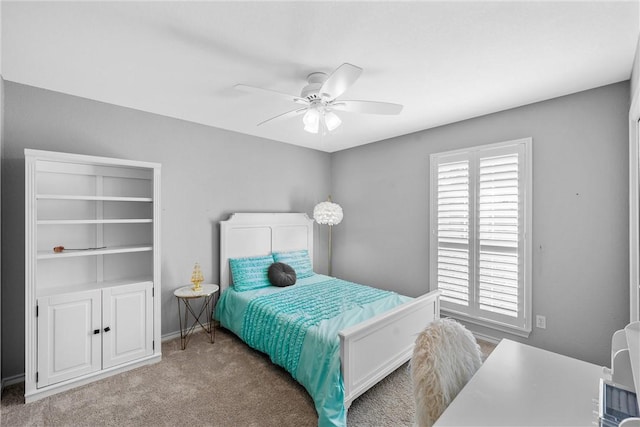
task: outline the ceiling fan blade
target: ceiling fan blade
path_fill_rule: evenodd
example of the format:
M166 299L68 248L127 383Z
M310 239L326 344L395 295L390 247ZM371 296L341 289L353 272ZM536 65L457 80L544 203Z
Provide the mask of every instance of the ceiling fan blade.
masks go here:
M364 69L348 63L344 63L335 70L333 72L327 79L320 88L319 93L322 98L327 98L327 100L332 100L343 94L359 77L363 70Z
M298 108L300 109L295 109L281 114L263 121L257 124L257 126L260 126L266 123L271 121L289 118L300 114L308 110L307 108Z
M384 102L353 100L341 100L331 104L331 108L333 109L350 112L387 115L395 115L400 113L404 105Z
M305 105L309 105L309 101L301 97L267 89L252 86L241 84L236 84L234 87L235 89L247 92L256 93L260 93L268 95L275 95L288 100L294 102Z

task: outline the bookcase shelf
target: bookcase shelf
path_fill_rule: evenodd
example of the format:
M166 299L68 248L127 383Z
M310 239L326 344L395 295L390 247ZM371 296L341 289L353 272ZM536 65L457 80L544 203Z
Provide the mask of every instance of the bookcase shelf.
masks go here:
M91 282L81 283L74 285L70 285L62 287L58 287L51 289L44 289L38 290L37 298L42 298L57 295L73 293L90 290L99 290L104 288L123 287L130 285L141 283L147 283L152 284L154 279L150 276L145 277L129 278L126 279L113 280L98 282Z
M111 374L159 361L161 356L160 335L161 284L160 251L160 165L155 163L25 149L25 401L30 402ZM64 251L54 252L55 246L64 246Z
M37 260L61 258L68 258L88 256L106 255L122 253L128 253L149 251L153 251L153 245L130 245L132 246L109 247L105 248L76 250L72 249L57 253L52 251L39 251L37 254Z
M134 202L149 203L153 202L153 199L149 197L125 197L103 196L94 196L72 195L64 195L42 194L36 195L36 200L63 200L96 201L121 202Z
M56 220L38 220L36 225L69 225L92 224L135 224L152 223L154 219L141 218L143 219L78 219Z

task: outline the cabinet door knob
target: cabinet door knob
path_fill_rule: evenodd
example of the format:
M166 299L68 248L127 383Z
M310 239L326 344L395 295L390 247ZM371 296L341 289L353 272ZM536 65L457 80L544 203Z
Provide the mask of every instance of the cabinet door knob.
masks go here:
M100 330L99 329L95 329L93 332L93 334L99 334L100 332Z
M105 329L104 327L104 332L109 332L110 331L110 327L106 327Z

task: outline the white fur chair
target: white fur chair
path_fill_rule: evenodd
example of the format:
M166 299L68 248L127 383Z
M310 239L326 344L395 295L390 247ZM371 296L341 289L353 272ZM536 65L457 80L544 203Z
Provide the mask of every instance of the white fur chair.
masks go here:
M421 427L429 427L433 424L468 381L475 373L482 363L482 356L480 348L472 334L461 324L451 319L438 319L433 322L422 331L416 340L412 358L410 365L414 396L416 404L416 424Z

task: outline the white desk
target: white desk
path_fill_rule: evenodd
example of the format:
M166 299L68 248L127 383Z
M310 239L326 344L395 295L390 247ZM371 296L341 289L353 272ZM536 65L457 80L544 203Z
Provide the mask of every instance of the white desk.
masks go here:
M582 426L589 427L597 424L599 379L602 375L602 367L589 363L505 339L499 344L474 376L435 423L436 427L455 426Z

